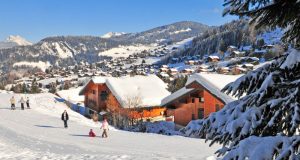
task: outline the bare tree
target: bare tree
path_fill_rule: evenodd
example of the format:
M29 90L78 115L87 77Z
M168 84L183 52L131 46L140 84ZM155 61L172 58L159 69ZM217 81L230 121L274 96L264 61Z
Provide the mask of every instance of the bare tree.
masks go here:
M143 113L139 114L140 107L142 103L142 98L137 94L138 95L127 96L126 101L126 108L128 108L127 111L127 115L130 120L130 124L133 125L137 122L134 121L137 119L136 115L139 115L142 120L143 116Z

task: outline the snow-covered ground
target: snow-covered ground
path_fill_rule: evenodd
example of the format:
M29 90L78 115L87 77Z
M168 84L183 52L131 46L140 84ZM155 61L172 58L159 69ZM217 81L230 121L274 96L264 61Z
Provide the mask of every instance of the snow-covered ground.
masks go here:
M30 97L32 109L23 111L18 109L13 111L10 108L9 100L13 94L0 91L0 160L13 159L41 159L45 160L50 159L58 159L62 160L71 159L116 159L120 160L125 159L216 159L211 157L219 146L209 147L207 143L200 139L187 138L178 136L167 136L145 133L138 133L122 131L111 128L109 132L109 138L103 139L99 137L100 133L99 124L87 119L79 114L68 109L64 103L56 101L54 95L47 93L32 95L25 95ZM70 118L69 125L69 129L64 129L62 121L60 119L61 113L67 108ZM96 131L97 137L93 138L87 137L88 131L92 128ZM16 100L20 100L20 95L15 94ZM19 109L20 104L16 105Z
M47 61L47 62L40 61L38 62L29 62L25 61L21 61L16 63L15 64L14 62L13 67L19 67L23 66L32 67L34 68L35 67L39 68L44 71L49 67L52 65Z
M157 48L157 46L153 44L154 45L145 45L138 44L134 45L126 46L121 46L104 51L99 53L99 56L109 56L114 58L121 57L127 57L135 53L139 53L145 50L152 50L156 48Z

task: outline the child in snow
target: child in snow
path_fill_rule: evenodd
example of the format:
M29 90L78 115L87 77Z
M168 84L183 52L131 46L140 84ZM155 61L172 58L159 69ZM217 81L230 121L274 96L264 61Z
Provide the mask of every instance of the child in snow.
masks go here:
M16 101L13 95L11 99L10 98L11 106L11 110L15 110L15 103Z
M27 109L30 109L29 98L28 96L26 101Z
M89 136L90 137L96 137L96 134L92 131L94 130L90 129Z
M64 127L67 128L68 128L68 126L67 122L69 119L69 118L68 114L66 110L64 110L63 114L62 112L61 120L65 121L64 122Z
M109 129L107 119L104 119L102 123L102 125L100 129L103 129L102 138L107 138L108 137L107 132Z
M21 109L24 110L24 105L25 101L23 97L22 96L19 102L21 103Z

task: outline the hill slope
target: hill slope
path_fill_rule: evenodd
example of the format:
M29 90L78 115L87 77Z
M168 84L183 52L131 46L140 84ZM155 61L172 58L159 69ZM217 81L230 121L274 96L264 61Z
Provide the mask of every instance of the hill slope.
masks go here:
M100 135L99 125L70 110L62 103L55 101L55 96L51 94L43 94L29 95L31 100L32 109L23 111L19 110L11 111L9 108L9 98L13 95L6 93L0 93L0 113L1 117L0 126L0 159L34 159L38 158L45 159L59 159L63 160L74 159L149 159L205 159L213 154L213 152L217 148L210 148L203 140L187 138L175 136L165 136L153 134L135 133L116 130L111 128L108 139L103 139L98 137L94 138L90 138L86 136L90 128L93 128L97 135ZM65 109L67 109L70 117L69 128L67 129L62 128L63 124L60 118L61 112ZM18 101L20 95L15 95Z

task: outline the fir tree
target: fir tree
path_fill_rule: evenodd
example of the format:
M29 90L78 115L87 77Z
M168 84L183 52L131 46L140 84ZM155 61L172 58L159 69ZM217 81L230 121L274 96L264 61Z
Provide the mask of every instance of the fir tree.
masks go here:
M250 24L254 25L256 29L264 27L277 28L275 27L285 28L286 30L283 39L285 42L292 43L296 46L300 48L300 20L299 16L300 10L300 4L299 0L225 0L224 6L228 7L223 12L224 15L229 14L233 15L237 15L241 17L250 17Z
M32 82L31 87L31 93L40 93L39 85L38 84L35 78Z
M300 159L299 153L300 141L300 51L295 49L290 49L287 53L276 58L270 63L248 73L234 82L226 86L222 91L241 98L226 105L223 109L211 115L203 120L192 122L185 128L182 131L189 135L195 135L211 140L211 145L218 142L224 146L216 152L220 155L225 155L223 159L281 159ZM300 2L296 0L232 0L225 0L225 6L228 6L223 13L228 14L233 14L241 16L248 16L251 22L256 28L265 27L269 27L273 28L278 27L285 28L286 32L283 38L286 42L292 43L299 47L300 37L300 26L299 12ZM198 129L193 130L191 126L198 125Z

